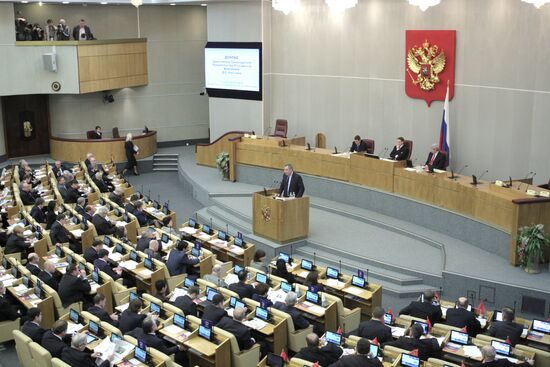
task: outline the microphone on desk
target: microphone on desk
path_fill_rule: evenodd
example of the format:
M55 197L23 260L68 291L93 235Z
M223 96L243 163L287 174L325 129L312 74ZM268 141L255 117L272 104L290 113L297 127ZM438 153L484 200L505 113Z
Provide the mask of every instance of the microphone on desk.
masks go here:
M336 146L334 148L334 154L338 154L338 150Z
M377 155L378 157L382 157L382 154L389 149L386 147L384 147L384 148L380 150L380 151Z
M465 168L469 167L469 165L465 164L467 165L465 165L460 169L456 175L455 175L453 170L451 170L451 176L447 178L451 179L455 179L459 177L459 174L461 174Z
M485 170L479 177L479 179L480 181L482 177L483 178L484 175L489 172L489 170Z
M229 236L228 225L226 222L226 235Z
M475 186L479 184L478 180L479 180L489 171L487 170L480 175L479 174L479 179L476 175L472 175L472 181L473 182L469 183Z
M315 267L316 261L316 252L313 252L313 264Z
M212 231L213 230L212 219L210 216L210 230Z
M307 143L307 148L306 149L307 151L311 151L311 147L310 143Z

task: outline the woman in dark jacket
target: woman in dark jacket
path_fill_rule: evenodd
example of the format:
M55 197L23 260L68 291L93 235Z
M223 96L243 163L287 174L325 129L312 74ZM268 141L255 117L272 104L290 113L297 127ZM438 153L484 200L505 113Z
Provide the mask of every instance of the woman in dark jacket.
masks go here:
M48 202L48 203L46 211L46 230L50 230L52 225L56 220L57 215L55 212L56 204L56 200L52 200Z
M122 174L125 175L127 171L133 168L134 173L135 175L139 175L139 173L137 169L137 162L135 157L138 153L136 147L133 143L132 138L132 134L128 133L126 137L125 148L125 152L127 160L127 162Z
M276 269L272 271L272 275L285 279L289 284L291 284L295 283L295 278L293 274L288 272L287 268L286 267L286 262L282 259L278 259L276 262Z

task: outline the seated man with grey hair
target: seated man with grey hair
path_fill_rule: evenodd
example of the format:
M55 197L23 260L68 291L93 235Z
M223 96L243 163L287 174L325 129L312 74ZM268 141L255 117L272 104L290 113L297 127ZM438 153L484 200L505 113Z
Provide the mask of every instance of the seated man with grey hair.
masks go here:
M133 337L144 342L148 347L153 348L167 355L171 355L183 350L183 345L179 344L177 346L173 346L167 347L163 339L158 337L156 334L158 328L157 321L152 316L148 316L143 320L141 328L137 328L127 334Z
M295 307L298 298L296 292L288 292L285 299L285 302L276 302L273 307L290 315L293 321L295 330L304 329L310 325L308 321Z
M86 198L84 197L79 197L77 200L75 208L74 207L75 211L83 217L86 215L86 208L85 210L86 202Z
M238 307L233 310L233 318L223 317L220 321L216 326L234 335L238 343L241 350L249 349L255 344L255 340L251 337L251 333L250 328L246 326L242 323L246 316L247 310L246 308Z
M526 367L534 365L534 360L530 359L522 363L511 363L508 359L504 358L500 359L496 359L496 353L495 348L491 345L487 345L482 347L481 351L482 359L482 364L478 367Z
M441 153L438 145L434 143L431 147L431 151L428 156L424 168L425 170L430 171L434 169L442 170L446 170L446 158L445 154Z
M97 187L101 193L106 193L110 191L109 188L108 184L103 180L103 173L99 171L98 171L93 174L92 180Z
M136 249L139 251L143 252L150 247L149 246L150 241L157 238L157 233L155 229L153 228L148 227L143 231L141 236L137 242Z
M106 356L105 360L100 365L96 364L96 358L100 357L102 353L93 353L91 354L85 351L87 340L86 334L82 333L75 333L71 340L71 347L63 350L61 358L63 361L71 366L88 367L110 367L110 362L113 358L113 355Z
M320 339L315 333L311 333L306 336L306 347L302 348L294 357L315 363L316 362L322 367L328 366L335 362L339 359L343 352L341 348L333 343L326 343L326 346L320 348Z
M107 207L101 205L97 210L92 219L92 223L96 229L98 235L115 235L118 237L124 236L125 228L123 227L118 227L113 223L109 221L107 215L109 211Z
M122 208L124 207L124 191L121 187L117 187L110 193L108 197L111 201L117 205Z
M222 276L221 271L222 269L220 264L215 264L212 269L212 273L204 276L203 279L207 281L215 284L219 287L223 287L226 288L228 287L224 280L223 280L221 276Z

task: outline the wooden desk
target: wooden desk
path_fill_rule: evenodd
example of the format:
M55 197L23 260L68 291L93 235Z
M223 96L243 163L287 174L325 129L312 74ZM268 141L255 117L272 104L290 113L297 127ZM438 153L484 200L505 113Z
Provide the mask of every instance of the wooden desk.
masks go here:
M78 162L83 161L89 152L93 153L98 162L109 162L112 157L115 163L127 162L124 148L125 138L107 138L95 140L96 139L69 139L57 137L50 137L51 156L53 159L68 162ZM151 131L148 133L134 136L133 141L135 145L139 146L139 154L135 159L140 159L148 157L156 153L157 149L157 131Z
M25 295L18 296L13 286L7 288L8 292L16 299L28 310L34 307L38 308L42 312L42 316L41 327L48 329L52 327L55 321L55 310L53 297L51 295L45 294L45 297L38 302L34 302L31 300L26 298ZM33 289L29 287L27 294L33 294ZM22 284L18 280L16 284L12 284L15 285Z

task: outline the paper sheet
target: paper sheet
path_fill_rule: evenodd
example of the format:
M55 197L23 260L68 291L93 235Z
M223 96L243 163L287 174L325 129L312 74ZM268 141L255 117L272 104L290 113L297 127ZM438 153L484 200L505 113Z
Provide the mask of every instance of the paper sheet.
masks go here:
M473 346L469 345L467 346L463 346L463 351L466 356L472 358L480 358L482 357L481 352L477 346Z

